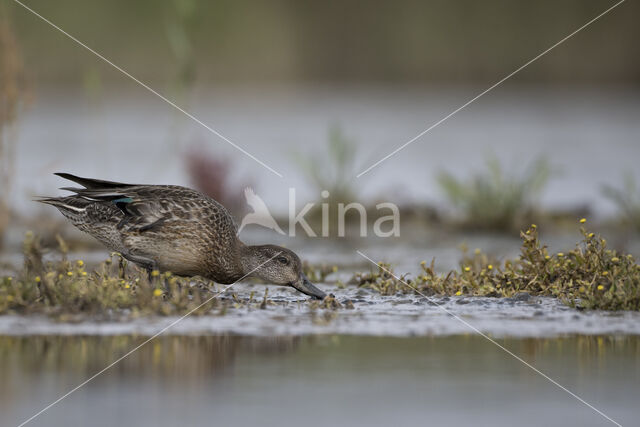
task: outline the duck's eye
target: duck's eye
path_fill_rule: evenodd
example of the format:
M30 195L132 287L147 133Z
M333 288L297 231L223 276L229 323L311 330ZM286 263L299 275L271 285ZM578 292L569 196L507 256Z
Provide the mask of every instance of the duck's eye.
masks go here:
M286 257L279 257L275 260L280 263L284 265L286 265L290 262L289 261Z

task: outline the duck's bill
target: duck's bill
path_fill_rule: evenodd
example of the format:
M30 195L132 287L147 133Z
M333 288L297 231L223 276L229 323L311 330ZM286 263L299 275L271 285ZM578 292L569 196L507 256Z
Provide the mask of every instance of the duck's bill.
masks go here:
M296 289L301 292L314 298L322 300L326 297L325 293L313 285L304 274L301 274L299 279L291 285Z

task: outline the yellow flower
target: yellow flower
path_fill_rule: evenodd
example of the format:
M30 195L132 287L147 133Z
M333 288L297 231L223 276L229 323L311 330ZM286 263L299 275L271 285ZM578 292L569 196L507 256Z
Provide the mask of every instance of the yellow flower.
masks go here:
M468 272L472 269L470 267L466 266L465 268L464 266L464 271Z
M538 228L537 227L537 225L535 224L531 224L531 228L534 229Z
M608 271L604 271L603 273L602 271L602 276L607 276L609 274Z
M582 218L578 221L583 224L586 223L587 219L586 221L586 218Z
M493 265L491 264L490 264L486 267L490 270L494 269L493 268Z
M67 276L69 276L69 277L73 276L73 272L69 271L67 272Z
M481 250L478 248L477 247L474 251L474 252L476 255L480 255L481 254Z
M83 260L77 260L77 265L80 267L82 267L84 264Z
M129 289L130 287L129 283L128 285L127 283L124 287L126 288L124 289Z
M597 288L600 292L601 291L604 289L604 286L602 285L598 285Z
M152 278L153 277L156 277L160 275L160 272L157 270L153 270L151 273Z
M548 260L551 258L549 255L545 255L545 259Z
M589 239L590 238L593 238L594 237L594 233L592 232L588 234Z
M454 294L457 296L463 295L462 294L462 292L460 291L458 291Z
M612 262L617 263L619 262L619 258L617 257L613 257L611 260Z
M40 276L36 276L35 278L35 282L38 283L42 282L41 281L41 277Z
M7 277L7 279L10 283L12 281L12 277Z
M153 295L157 297L163 295L163 291L160 289L156 289L153 291Z
M560 252L556 255L559 257L563 257L564 255L564 253L562 252Z
M83 276L87 276L87 272L84 271L80 274Z
M424 260L420 262L421 267L422 266L425 266L426 264L426 260L425 262Z
M580 286L579 291L580 293L584 293L586 289L585 288L584 286Z

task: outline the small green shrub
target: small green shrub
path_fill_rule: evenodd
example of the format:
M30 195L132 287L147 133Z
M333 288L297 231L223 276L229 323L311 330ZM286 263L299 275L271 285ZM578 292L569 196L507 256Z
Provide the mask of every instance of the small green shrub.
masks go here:
M637 231L640 231L640 191L637 186L634 178L631 173L626 173L623 178L623 184L621 188L616 188L605 184L602 188L603 195L616 204L620 212L622 222L632 227Z
M353 141L346 137L339 126L332 126L329 132L326 152L306 155L299 153L295 154L295 159L304 175L305 179L317 190L318 194L323 191L329 191L329 197L324 202L333 205L340 203L349 203L355 200L357 192L353 178L357 170L356 159L357 147Z
M317 233L321 223L326 220L328 236L337 236L340 219L339 210L339 204L347 205L357 200L358 194L356 183L353 179L358 170L356 162L357 152L357 146L352 140L346 137L340 127L334 125L329 131L327 146L325 152L315 152L308 154L294 153L294 160L303 174L304 178L315 190L317 201L305 216ZM345 223L349 224L361 217L355 210L349 209L344 216ZM323 205L328 209L326 214L323 213Z
M536 199L547 184L551 174L550 166L547 160L541 157L534 162L520 175L514 173L506 174L497 158L491 156L487 161L487 168L485 172L478 173L469 180L462 181L447 172L441 172L437 178L439 185L452 205L461 215L462 225L467 227L506 231L521 229L524 224L531 223L535 211L534 204Z

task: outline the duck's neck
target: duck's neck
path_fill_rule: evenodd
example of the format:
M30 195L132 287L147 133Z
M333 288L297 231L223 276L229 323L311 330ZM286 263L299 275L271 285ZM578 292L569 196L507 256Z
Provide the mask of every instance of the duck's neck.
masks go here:
M237 257L239 264L238 270L242 272L242 276L257 276L256 271L262 263L260 255L260 250L261 246L257 245L246 245L241 242L240 241L237 250Z

